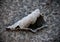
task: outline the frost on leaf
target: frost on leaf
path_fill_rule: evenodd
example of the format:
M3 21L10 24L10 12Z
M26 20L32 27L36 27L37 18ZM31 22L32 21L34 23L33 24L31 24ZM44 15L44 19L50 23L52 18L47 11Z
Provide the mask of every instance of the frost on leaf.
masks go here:
M6 30L30 30L34 32L36 32L39 28L43 26L44 22L45 24L44 18L40 12L39 8L38 10L37 8L36 10L32 12L32 13L18 21L14 24L12 25L7 27Z

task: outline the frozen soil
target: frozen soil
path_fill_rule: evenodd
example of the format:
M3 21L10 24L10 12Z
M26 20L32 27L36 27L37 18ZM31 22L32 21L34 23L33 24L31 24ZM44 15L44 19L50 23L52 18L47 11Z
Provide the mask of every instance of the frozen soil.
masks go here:
M59 35L60 31L60 4L53 0L54 1L48 0L1 0L0 3L0 42L60 42L60 33ZM43 28L43 29L38 31L35 33L33 33L29 31L16 31L18 32L14 31L5 31L5 28L8 26L13 24L22 18L26 16L36 9L39 8L41 12L42 14L43 12L43 15L47 17L46 22L48 26L49 27Z

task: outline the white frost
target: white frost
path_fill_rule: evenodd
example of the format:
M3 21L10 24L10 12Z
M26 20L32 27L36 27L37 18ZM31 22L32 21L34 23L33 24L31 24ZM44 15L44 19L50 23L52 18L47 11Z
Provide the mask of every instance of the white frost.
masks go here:
M36 10L32 12L32 13L18 21L12 25L7 27L7 28L14 29L15 29L18 25L21 29L26 28L31 24L34 24L39 16L41 15L40 12L39 8L38 10L37 8Z

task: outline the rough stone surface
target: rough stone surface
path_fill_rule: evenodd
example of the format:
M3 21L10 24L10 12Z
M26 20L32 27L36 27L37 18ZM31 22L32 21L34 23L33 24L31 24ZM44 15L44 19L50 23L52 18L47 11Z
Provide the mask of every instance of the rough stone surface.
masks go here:
M0 3L0 42L60 42L60 33L59 35L60 31L60 3L57 3L58 2L55 0L56 1L52 0L54 1L48 0L1 0ZM25 16L26 16L34 10L36 9L39 8L41 12L42 14L43 12L43 15L47 17L46 23L48 24L48 27L47 27L43 29L38 31L39 32L33 33L29 31L17 31L19 32L13 31L8 31L10 32L6 31L5 32L5 28L10 25L11 25L19 20ZM59 2L59 0L58 1Z

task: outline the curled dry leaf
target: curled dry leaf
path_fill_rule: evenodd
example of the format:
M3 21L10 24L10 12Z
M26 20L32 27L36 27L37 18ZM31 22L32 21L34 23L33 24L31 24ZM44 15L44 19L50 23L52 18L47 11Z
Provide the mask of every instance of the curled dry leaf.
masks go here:
M6 30L14 30L12 31L17 30L29 30L33 32L35 32L40 29L47 26L48 25L43 26L43 25L45 22L44 18L40 12L39 8L38 10L37 8L36 10L32 12L32 13L18 21L12 25L7 27Z

